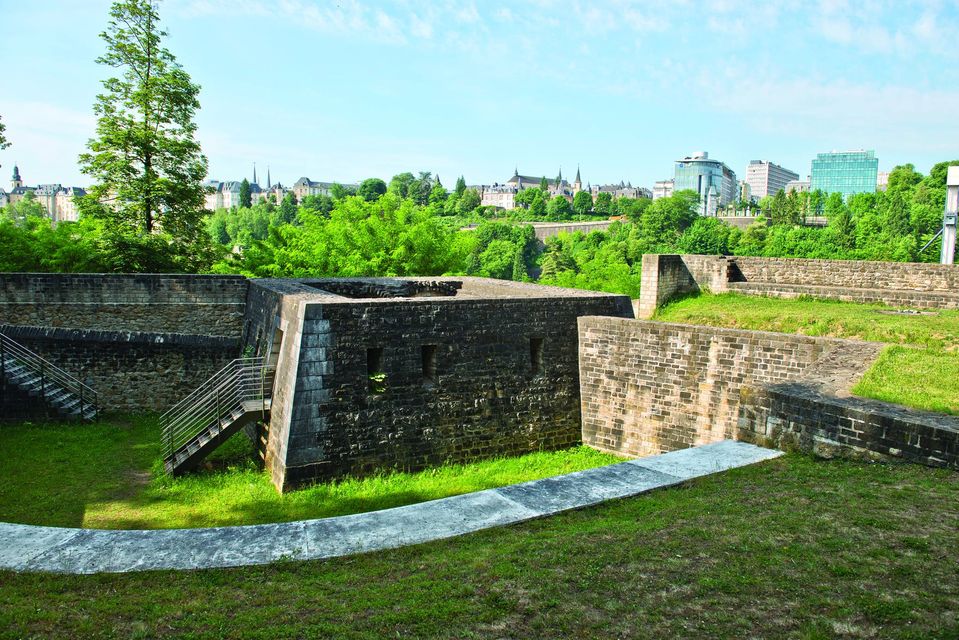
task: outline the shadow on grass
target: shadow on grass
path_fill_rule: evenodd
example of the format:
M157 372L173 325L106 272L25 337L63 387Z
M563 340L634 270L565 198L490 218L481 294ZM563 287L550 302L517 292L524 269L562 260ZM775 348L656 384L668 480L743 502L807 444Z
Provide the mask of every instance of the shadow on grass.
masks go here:
M200 470L174 479L163 474L157 419L111 416L96 424L22 424L0 430L0 450L18 452L17 464L0 466L0 520L38 525L114 529L159 529L260 524L337 516L397 507L618 462L617 458L585 447L437 467L416 473L384 472L360 478L348 477L334 482L320 483L281 495L277 492L257 461L253 447L241 432L220 447Z

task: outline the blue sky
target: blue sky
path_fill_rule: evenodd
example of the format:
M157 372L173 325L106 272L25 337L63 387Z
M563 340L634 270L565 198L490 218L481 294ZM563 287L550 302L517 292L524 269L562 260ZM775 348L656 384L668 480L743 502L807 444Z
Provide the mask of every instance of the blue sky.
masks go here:
M198 135L210 162L210 176L219 179L251 178L253 161L262 180L268 164L273 178L289 185L299 177L347 182L409 170L438 172L448 187L462 173L470 184L504 181L517 165L522 173L553 176L559 167L571 177L580 164L584 181L604 183L622 180L645 186L672 175L672 161L699 149L728 163L742 179L749 159L769 159L806 176L814 153L836 149L876 149L882 171L910 161L924 172L936 161L959 158L959 0L822 2L705 0L574 2L542 0L503 2L300 0L165 0L159 7L169 48L202 90ZM28 183L87 184L75 161L95 127L91 106L107 70L95 64L110 2L101 0L0 0L4 26L0 54L4 75L0 112L13 146L0 154L3 187L15 161Z

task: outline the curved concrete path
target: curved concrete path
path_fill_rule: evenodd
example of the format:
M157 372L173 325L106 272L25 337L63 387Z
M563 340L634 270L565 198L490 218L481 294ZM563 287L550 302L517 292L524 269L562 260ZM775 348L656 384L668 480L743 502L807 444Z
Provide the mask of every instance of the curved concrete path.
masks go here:
M59 528L0 523L0 569L81 574L170 569L194 569L258 565L286 559L321 559L398 547L451 537L492 527L516 523L680 483L686 480L780 456L780 452L732 441L722 442L535 481L385 510L331 518L264 525L165 530L104 530Z

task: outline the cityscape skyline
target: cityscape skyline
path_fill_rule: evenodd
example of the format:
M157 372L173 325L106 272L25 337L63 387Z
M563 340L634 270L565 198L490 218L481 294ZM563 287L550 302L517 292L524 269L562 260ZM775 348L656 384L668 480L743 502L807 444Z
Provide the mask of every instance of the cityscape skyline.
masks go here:
M287 186L300 177L347 183L409 171L431 171L450 183L462 174L471 185L505 182L515 166L525 173L584 170L584 181L601 184L627 181L646 187L671 177L674 159L704 149L743 176L750 160L767 159L806 178L816 153L875 148L883 171L909 161L925 173L934 162L953 157L959 126L949 115L959 110L959 53L946 47L945 26L959 19L957 3L876 4L863 12L841 2L756 8L747 3L719 2L703 5L703 13L654 2L573 3L531 2L506 8L469 3L343 3L334 8L304 0L225 2L218 0L170 0L160 5L167 45L201 89L198 137L210 162L209 178L223 180L251 178L253 162ZM106 25L109 1L45 3L43 8L0 0L5 17L17 25L0 44L0 58L17 61L17 77L39 79L0 97L0 110L12 147L0 153L3 173L18 163L33 183L89 184L75 160L94 131L93 99L108 71L93 61L104 49L97 35ZM812 29L794 19L805 11L813 18Z

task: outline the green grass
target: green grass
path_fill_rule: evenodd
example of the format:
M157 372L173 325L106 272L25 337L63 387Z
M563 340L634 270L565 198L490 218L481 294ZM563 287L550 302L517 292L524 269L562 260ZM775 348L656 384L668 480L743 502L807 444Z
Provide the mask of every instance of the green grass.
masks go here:
M509 527L401 549L328 561L288 562L258 568L93 576L0 573L0 637L373 638L745 638L957 638L959 627L959 473L909 465L881 465L791 456L701 479L674 488Z
M857 395L938 412L959 415L959 354L930 349L918 349L892 345L886 349L858 383L853 387L852 392Z
M731 294L691 296L666 305L656 312L655 320L712 326L760 330L886 342L896 345L887 349L852 391L858 395L921 409L959 415L959 311L947 310L918 315L899 315L884 313L895 309L884 305L848 303L828 300L769 298Z
M466 493L610 464L620 459L585 447L439 467L416 473L384 473L375 476L316 485L280 496L264 472L253 463L253 451L243 434L233 437L211 456L207 470L173 479L160 474L158 427L153 419L119 418L93 425L59 424L0 426L0 450L8 457L0 469L0 521L57 526L122 529L200 527L266 523L325 517L376 510Z

